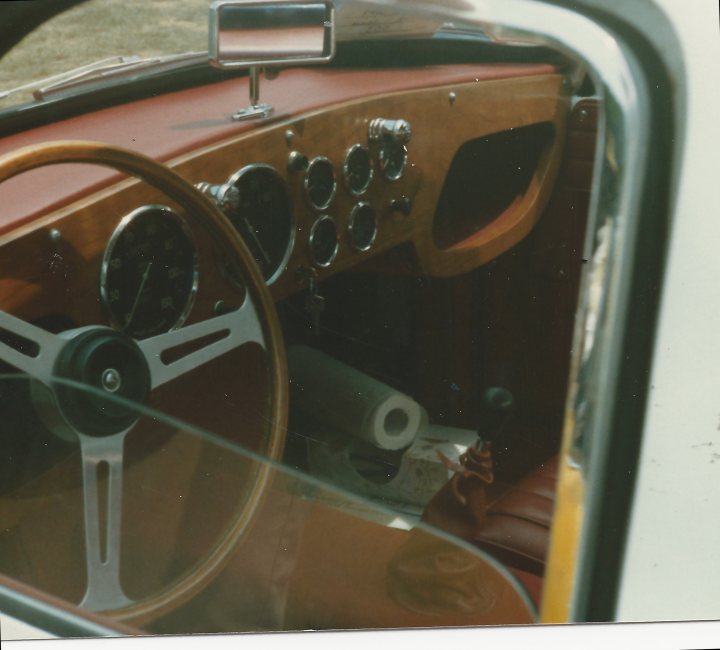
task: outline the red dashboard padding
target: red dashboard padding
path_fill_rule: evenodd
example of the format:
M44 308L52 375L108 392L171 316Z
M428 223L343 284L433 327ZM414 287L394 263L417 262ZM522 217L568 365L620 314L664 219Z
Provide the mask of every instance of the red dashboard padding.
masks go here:
M343 69L321 68L283 70L277 80L261 82L261 100L273 104L275 111L269 119L234 122L229 115L248 104L248 81L246 77L169 93L95 111L12 135L0 140L0 155L25 146L49 141L73 139L102 142L132 149L163 162L263 126L291 119L305 113L366 97L472 81L486 81L554 73L555 67L548 64L464 64L391 69ZM83 165L58 165L46 170L38 170L24 174L2 184L3 208L0 214L1 233L121 179L122 175L105 168Z
M558 470L558 457L554 456L519 482L508 489L488 508L485 522L475 540L476 544L509 566L541 576L544 571L555 499L555 492Z

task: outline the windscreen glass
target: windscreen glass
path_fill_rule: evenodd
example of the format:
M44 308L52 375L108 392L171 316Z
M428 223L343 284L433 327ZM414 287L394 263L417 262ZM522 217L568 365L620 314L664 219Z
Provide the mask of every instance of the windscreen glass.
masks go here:
M5 376L0 382L0 399L27 407L2 423L4 446L0 509L0 570L5 577L25 583L38 593L60 598L70 611L97 611L117 622L154 633L228 632L274 630L414 627L532 622L535 610L519 580L489 556L421 523L242 449L231 433L221 435L191 426L147 408L113 400L112 396L67 382L55 383L82 398L107 401L106 408L137 409L138 422L120 437L83 434L75 439L58 437L34 408L36 388L27 379Z

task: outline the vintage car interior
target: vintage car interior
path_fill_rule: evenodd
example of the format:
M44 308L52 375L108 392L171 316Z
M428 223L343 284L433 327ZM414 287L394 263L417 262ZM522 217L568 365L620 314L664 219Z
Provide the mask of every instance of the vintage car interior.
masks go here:
M237 5L217 3L211 13L210 65L204 80L45 118L28 127L7 127L0 142L0 357L3 361L0 472L0 572L8 585L122 631L187 632L532 623L541 604L571 361L597 131L599 103L581 68L547 49L499 42L443 25L400 41L341 31L362 22L318 1L306 11L280 4L245 47ZM383 12L364 15L379 30ZM292 24L291 9L307 22Z

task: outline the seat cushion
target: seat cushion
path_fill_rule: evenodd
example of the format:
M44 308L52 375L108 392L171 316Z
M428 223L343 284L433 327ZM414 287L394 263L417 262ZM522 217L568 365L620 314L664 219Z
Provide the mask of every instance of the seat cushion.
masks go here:
M476 544L509 566L538 575L543 575L549 542L550 529L554 507L554 499L558 468L558 459L556 455L547 461L520 481L503 492L489 507L486 514L486 519L474 540Z

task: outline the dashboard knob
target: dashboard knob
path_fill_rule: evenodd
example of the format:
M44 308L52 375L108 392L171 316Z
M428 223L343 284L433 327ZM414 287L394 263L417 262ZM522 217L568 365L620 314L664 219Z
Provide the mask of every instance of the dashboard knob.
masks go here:
M239 191L231 184L213 184L205 182L196 183L195 187L211 199L227 214L236 211L239 205Z
M412 129L410 123L403 119L374 118L369 125L368 137L371 142L376 142L388 138L400 144L406 144L410 141L412 134Z
M405 216L409 216L412 208L412 203L411 199L406 196L403 196L398 199L393 199L391 202L391 208L394 212L398 212Z
M289 171L297 172L301 172L307 170L309 163L308 157L298 151L292 151L288 157L288 167Z

